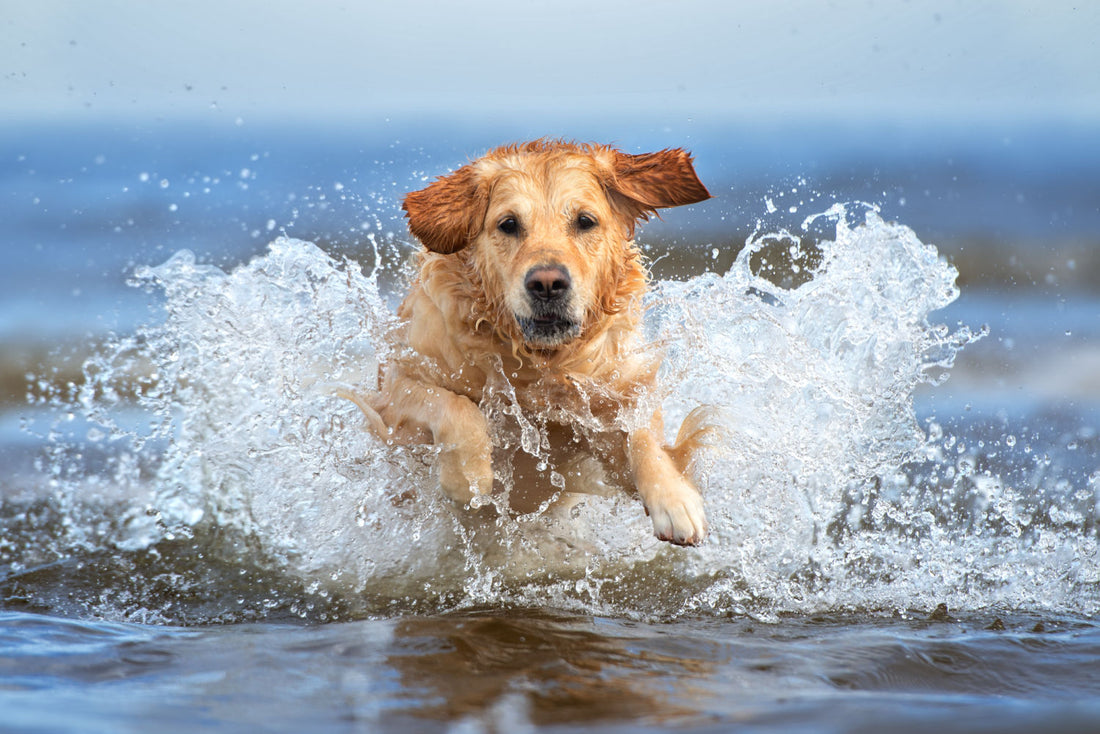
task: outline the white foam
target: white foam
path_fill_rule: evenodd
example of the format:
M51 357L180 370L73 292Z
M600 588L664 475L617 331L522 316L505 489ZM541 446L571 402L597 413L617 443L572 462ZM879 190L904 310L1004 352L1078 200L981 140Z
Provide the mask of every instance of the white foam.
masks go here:
M965 457L937 452L943 437L929 441L915 418L912 394L919 384L942 382L958 351L978 335L934 324L929 315L956 298L955 270L905 226L883 222L872 208L837 206L804 222L803 233L757 233L727 273L656 284L649 298L647 336L667 356L654 399L663 402L671 432L696 405L711 406L720 429L693 469L706 501L713 535L700 550L676 549L656 541L638 503L627 496L591 497L573 508L553 507L523 517L483 517L443 501L433 479L431 448L388 448L363 431L357 408L332 395L331 385L372 384L396 317L374 274L364 275L356 263L336 261L310 243L279 237L264 255L227 273L181 252L160 267L140 269L135 278L165 291L167 316L98 361L83 402L93 418L109 424L102 388L140 356L156 375L142 403L155 419L149 436L168 441L154 481L158 526L174 533L214 525L239 529L289 573L342 594L418 601L429 608L510 602L548 604L623 615L928 608L944 601L954 608L1009 607L1097 611L1100 566L1090 518L1073 507L1096 503L1096 486L1075 500L1047 494L1038 510L1034 497L994 475L957 469ZM521 429L520 445L538 454L540 419L516 413L497 422ZM797 284L781 288L761 257L785 251L785 272ZM808 233L825 229L830 236L814 242Z

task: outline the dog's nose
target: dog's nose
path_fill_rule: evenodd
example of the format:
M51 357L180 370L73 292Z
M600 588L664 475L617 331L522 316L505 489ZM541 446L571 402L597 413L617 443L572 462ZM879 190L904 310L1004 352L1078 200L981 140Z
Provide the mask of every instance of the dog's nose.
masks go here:
M531 268L527 273L525 279L525 287L531 298L544 301L552 301L561 299L567 294L571 287L571 280L568 270L562 265L543 265Z

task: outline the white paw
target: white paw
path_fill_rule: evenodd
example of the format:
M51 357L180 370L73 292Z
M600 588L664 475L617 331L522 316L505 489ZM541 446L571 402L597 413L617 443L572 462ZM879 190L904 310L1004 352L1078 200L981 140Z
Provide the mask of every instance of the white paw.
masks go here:
M707 536L708 530L702 498L697 491L689 487L680 487L677 491L661 493L650 499L646 506L646 512L651 518L656 536L660 539L680 546L699 546Z

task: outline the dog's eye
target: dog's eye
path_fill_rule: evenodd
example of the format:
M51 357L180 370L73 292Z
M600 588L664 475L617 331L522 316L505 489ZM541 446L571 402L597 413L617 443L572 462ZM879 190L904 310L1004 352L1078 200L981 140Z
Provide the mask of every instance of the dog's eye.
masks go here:
M503 233L509 235L514 235L518 233L519 229L519 225L517 219L514 217L506 217L498 223L498 229Z
M597 221L590 215L582 213L576 218L576 226L578 230L583 231L592 229L597 226Z

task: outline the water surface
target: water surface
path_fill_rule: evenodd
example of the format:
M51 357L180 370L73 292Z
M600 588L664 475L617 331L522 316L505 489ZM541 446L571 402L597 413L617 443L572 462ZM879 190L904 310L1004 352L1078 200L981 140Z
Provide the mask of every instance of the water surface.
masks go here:
M0 722L11 731L267 730L472 731L593 728L606 730L915 731L1084 731L1097 725L1098 553L1100 301L1092 289L1099 200L1083 129L937 135L898 130L846 137L836 130L730 136L699 128L682 141L650 129L633 144L692 146L716 201L671 212L641 232L656 274L647 317L647 340L667 353L655 394L673 424L698 404L710 405L720 432L694 468L715 532L702 549L678 549L656 542L637 502L623 494L523 515L470 512L443 501L433 489L430 451L385 448L362 430L355 407L332 396L331 386L361 383L382 358L410 247L396 207L401 193L499 140L446 138L413 129L326 137L236 130L211 137L175 130L25 131L5 142L3 196L11 211L0 324L5 399L0 424ZM516 411L506 390L491 393L497 446L542 460L545 418Z

